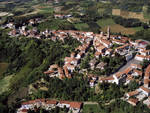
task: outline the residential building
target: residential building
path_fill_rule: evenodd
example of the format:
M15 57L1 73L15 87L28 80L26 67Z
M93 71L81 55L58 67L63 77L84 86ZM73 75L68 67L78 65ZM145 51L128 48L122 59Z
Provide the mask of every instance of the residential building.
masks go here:
M146 95L147 97L150 96L150 89L147 88L143 86L142 85L139 89L142 93Z
M134 106L136 106L138 102L138 99L133 98L129 98L127 102Z
M132 91L125 94L126 97L129 98L133 96L135 96L139 94L140 93L136 90L134 91Z

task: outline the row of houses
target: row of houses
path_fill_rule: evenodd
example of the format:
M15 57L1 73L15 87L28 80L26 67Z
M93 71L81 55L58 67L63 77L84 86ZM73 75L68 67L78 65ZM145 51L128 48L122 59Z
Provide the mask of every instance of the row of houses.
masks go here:
M8 27L8 28L12 29L8 34L11 36L25 36L27 37L40 39L43 38L49 38L53 40L53 41L60 40L64 41L64 39L69 37L70 36L77 39L78 40L82 43L86 41L87 42L93 40L94 34L93 32L85 32L81 31L69 30L50 30L46 29L45 31L38 31L36 25L38 23L43 22L37 18L38 19L31 19L29 20L27 25L25 24L24 24L18 28L15 27L15 23L11 22L7 24L6 25L4 28ZM35 25L34 28L29 30L28 27L28 25ZM58 17L61 15L56 15L54 16ZM67 16L69 16L68 14Z
M128 102L134 106L140 101L141 101L145 98L148 98L144 100L143 103L146 104L150 109L150 87L149 89L150 85L149 87L150 81L150 77L149 79L150 75L150 65L148 65L145 71L144 77L143 86L141 86L137 89L134 91L129 92L125 94L125 98L126 98Z
M17 111L17 113L27 113L29 109L30 110L34 110L38 108L42 108L46 110L50 110L55 108L56 107L64 108L65 107L69 109L69 111L71 111L73 113L80 113L81 107L82 109L83 104L82 102L66 101L60 101L45 99L35 99L37 100L32 100L25 102L22 103L21 106Z
M148 88L150 88L150 66L149 64L145 71L144 80L144 86Z
M150 50L142 50L144 51L140 51L139 54L138 53L135 57L136 60L142 61L146 60L150 60Z
M139 101L141 101L145 98L149 98L150 94L150 89L143 86L142 86L137 89L133 91L126 93L125 96L126 101L133 105L134 106L136 106L137 105ZM148 101L147 99L142 102L147 105L149 106L147 107L150 107L149 104L150 106L150 101Z

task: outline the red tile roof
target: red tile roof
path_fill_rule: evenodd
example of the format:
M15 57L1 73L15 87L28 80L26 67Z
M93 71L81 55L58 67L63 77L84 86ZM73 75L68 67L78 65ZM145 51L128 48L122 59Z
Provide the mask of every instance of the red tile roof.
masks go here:
M145 76L149 77L150 75L150 65L148 65L145 72Z
M82 102L70 102L70 106L71 108L75 108L80 109L82 105Z
M26 113L29 111L26 109L22 109L21 112Z
M116 50L123 49L128 46L129 46L129 44L125 44L125 45L117 47Z
M133 98L129 98L131 99L128 99L128 102L133 105L136 105L138 103L138 99Z
M150 93L150 89L147 88L143 86L139 87L146 92L149 93Z
M139 92L135 90L136 91L132 91L127 93L129 96L133 96L138 94Z
M70 104L70 102L68 101L59 101L60 104Z
M57 102L56 100L55 100L46 100L46 104L55 104L56 106Z
M43 73L46 74L50 74L55 72L53 70L49 70Z

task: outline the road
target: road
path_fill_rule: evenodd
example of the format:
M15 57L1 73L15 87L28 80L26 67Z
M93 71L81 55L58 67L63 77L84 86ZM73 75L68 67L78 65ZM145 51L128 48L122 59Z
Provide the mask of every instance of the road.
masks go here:
M140 64L141 62L137 60L134 59L134 58L129 61L122 67L116 72L110 75L113 75L119 72L121 72L125 70L127 68L133 63L134 64Z
M126 64L122 67L120 68L118 72L121 72L127 68L132 64L140 64L141 62L137 60L135 60L134 58L132 59L131 60L126 63L128 64Z

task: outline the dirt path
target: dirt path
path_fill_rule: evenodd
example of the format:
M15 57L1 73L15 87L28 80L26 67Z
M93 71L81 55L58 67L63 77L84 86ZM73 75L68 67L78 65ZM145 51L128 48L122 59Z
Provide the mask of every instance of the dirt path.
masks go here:
M83 101L84 105L88 104L92 105L90 104L94 104L95 106L95 104L98 105L98 103L96 102L84 102Z

